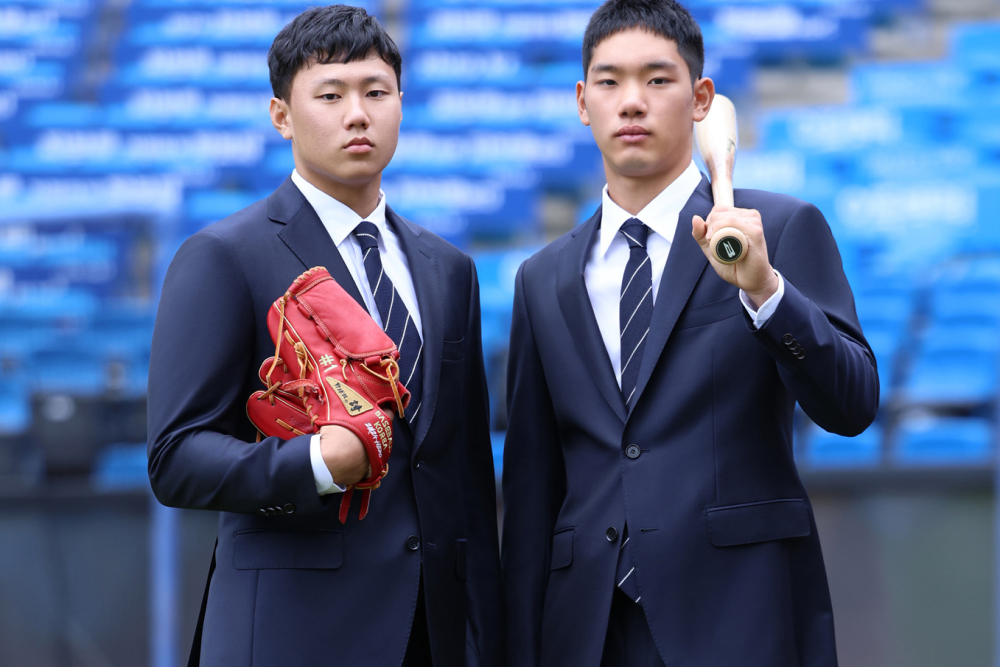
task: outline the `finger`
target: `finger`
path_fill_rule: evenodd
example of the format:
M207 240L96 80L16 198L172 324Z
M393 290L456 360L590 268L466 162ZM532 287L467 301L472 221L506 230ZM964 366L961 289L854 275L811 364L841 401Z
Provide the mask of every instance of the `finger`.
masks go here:
M692 235L698 244L702 246L706 245L708 241L708 224L704 219L697 215L694 215L692 221Z

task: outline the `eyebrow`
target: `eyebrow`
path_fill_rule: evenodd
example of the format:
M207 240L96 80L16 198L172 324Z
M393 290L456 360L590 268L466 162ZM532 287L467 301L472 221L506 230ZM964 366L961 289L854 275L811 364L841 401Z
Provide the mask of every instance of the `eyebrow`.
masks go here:
M671 70L677 69L678 65L669 61L654 61L646 63L641 67L641 71L648 71L660 69ZM621 73L624 69L618 65L600 63L596 64L591 67L591 72L598 73Z
M381 73L377 73L366 77L360 81L361 85L366 85L374 83L389 82L389 77ZM318 81L316 85L329 85L346 87L350 84L342 80L334 78L329 78Z

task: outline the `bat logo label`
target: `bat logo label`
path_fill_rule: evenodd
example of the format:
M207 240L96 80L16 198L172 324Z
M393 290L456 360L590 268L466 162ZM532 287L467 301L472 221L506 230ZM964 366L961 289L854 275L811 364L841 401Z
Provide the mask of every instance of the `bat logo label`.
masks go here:
M736 261L742 253L742 245L739 240L731 236L721 239L717 245L717 252L720 259L731 261Z

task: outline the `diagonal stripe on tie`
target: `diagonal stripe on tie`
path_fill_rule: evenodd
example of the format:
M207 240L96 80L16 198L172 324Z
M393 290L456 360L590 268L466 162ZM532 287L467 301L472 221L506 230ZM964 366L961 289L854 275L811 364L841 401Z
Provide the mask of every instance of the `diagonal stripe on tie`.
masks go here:
M622 225L620 232L630 245L630 255L623 274L619 308L619 317L621 344L621 391L628 407L632 409L642 356L652 317L653 307L651 266L646 248L648 237L648 228L636 218L631 218ZM624 538L619 554L616 570L616 586L637 604L641 604L633 555L627 524L622 534Z
M390 279L385 273L378 245L379 232L376 224L363 220L355 229L355 236L362 250L365 270L385 331L397 346L400 354L400 375L411 396L405 415L408 422L413 424L421 405L422 373L422 343L419 333L411 326L412 318Z

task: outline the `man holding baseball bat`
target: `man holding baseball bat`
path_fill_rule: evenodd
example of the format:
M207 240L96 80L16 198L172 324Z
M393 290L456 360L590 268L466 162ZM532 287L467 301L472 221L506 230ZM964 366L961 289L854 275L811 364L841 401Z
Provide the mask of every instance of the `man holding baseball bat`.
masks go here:
M836 245L823 216L814 206L786 196L746 190L726 192L736 140L734 123L706 123L699 134L716 193L692 162L694 123L709 117L715 95L712 81L701 76L705 56L700 30L688 12L672 0L609 0L593 14L583 40L584 81L577 83L578 113L602 151L607 182L601 208L585 223L524 262L517 275L511 337L504 478L505 519L502 545L510 665L522 666L829 667L837 664L830 598L813 513L792 459L792 417L796 400L818 425L833 432L855 436L870 425L878 408L878 384L874 357L862 333Z

